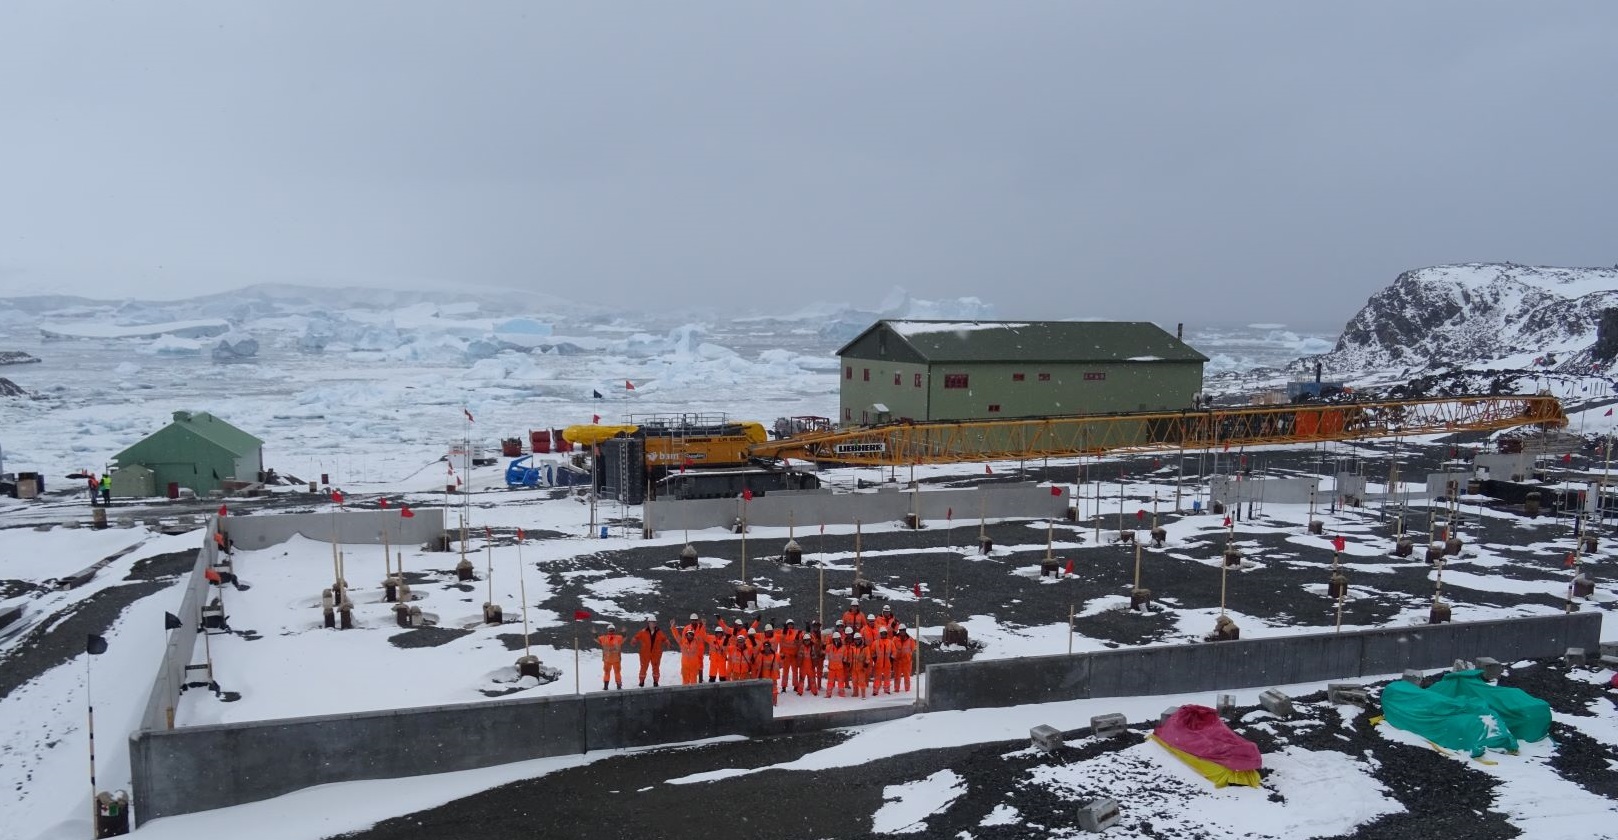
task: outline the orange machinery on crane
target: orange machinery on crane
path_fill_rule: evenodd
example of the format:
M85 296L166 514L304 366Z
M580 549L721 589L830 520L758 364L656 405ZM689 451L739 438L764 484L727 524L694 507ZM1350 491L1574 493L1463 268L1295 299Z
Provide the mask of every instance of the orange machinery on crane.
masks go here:
M1161 452L1470 432L1484 432L1531 425L1547 429L1568 424L1563 408L1553 395L1472 396L1398 401L1361 401L1202 409L1167 412L1069 416L980 421L899 423L807 433L753 444L748 451L751 458L766 460L792 459L850 466L891 466L1068 457L1116 452Z

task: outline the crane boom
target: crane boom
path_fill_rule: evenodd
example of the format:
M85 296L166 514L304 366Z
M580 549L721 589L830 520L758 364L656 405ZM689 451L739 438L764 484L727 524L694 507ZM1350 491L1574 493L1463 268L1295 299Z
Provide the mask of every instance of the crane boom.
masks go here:
M846 465L889 466L1068 457L1122 451L1143 452L1208 449L1507 429L1526 425L1565 426L1568 420L1558 399L1542 394L1458 397L1416 400L1253 406L1170 412L1088 415L981 421L898 423L825 432L815 432L751 445L748 455L759 460L788 458Z

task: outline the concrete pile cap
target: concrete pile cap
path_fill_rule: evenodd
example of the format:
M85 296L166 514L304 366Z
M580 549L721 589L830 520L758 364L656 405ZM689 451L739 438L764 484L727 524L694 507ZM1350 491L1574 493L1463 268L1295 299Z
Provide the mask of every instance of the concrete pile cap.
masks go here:
M1031 728L1030 737L1032 745L1047 753L1052 753L1064 746L1065 742L1060 730L1048 724L1042 724Z
M680 552L680 556L686 558L694 558L698 556L698 553L694 546L688 543L684 547Z
M1267 711L1279 717L1288 718L1295 712L1290 699L1287 695L1275 689L1270 689L1263 692L1259 695L1260 705Z
M1086 831L1100 833L1119 823L1121 816L1118 804L1114 799L1102 797L1080 805L1077 814L1077 819L1081 828Z

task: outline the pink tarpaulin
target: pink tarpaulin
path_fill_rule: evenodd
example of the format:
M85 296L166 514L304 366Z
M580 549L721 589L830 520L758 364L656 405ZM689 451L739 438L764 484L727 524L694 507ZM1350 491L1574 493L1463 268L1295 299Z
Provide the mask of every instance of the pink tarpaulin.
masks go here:
M1154 734L1162 742L1183 752L1235 771L1258 770L1261 766L1260 751L1255 744L1242 738L1229 729L1213 708L1199 705L1185 705L1156 728Z

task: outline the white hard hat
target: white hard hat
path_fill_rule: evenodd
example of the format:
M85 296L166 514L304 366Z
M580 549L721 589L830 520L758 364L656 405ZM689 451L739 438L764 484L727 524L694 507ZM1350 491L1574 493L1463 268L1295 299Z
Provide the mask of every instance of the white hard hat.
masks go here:
M695 613L690 614L690 620L695 621L700 620L699 615Z
M876 615L868 613L865 617L869 621L874 621Z
M897 630L903 631L907 629L905 624L901 623L897 625Z
M655 623L656 619L652 616L647 616L644 620L648 623Z
M887 635L889 630L885 627L883 627L878 630L879 635Z
M766 623L763 629L767 632L773 631L773 624Z

